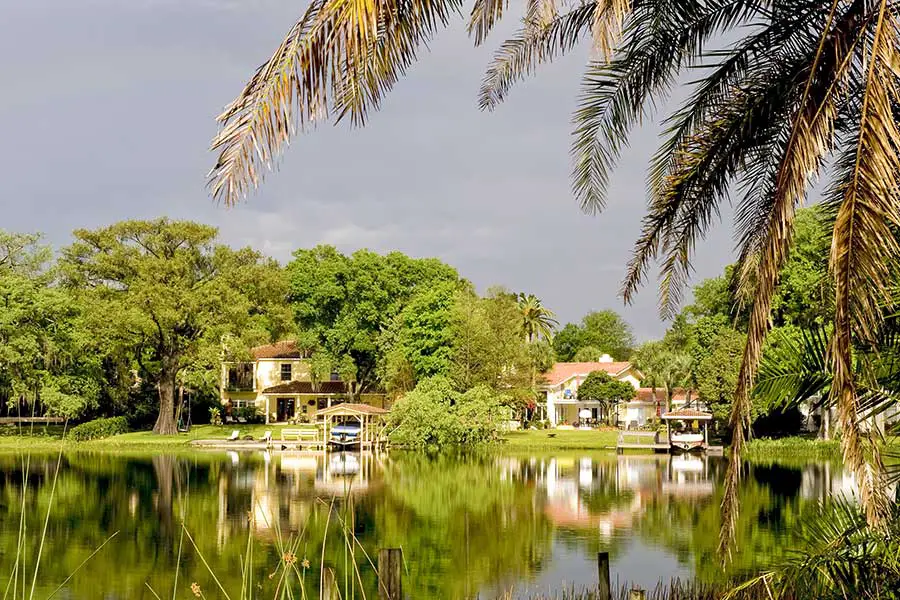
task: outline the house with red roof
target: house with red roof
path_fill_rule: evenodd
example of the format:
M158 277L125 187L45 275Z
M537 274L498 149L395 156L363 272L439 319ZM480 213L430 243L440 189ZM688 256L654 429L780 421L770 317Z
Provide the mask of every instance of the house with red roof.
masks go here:
M640 427L652 419L657 418L666 411L665 389L642 387L643 374L628 361L617 361L608 355L602 355L597 362L558 362L546 373L540 390L545 396L544 408L546 412L546 418L552 426L573 425L586 421L606 422L615 421L620 426L629 428ZM617 379L631 384L634 389L633 397L621 400L612 408L599 401L578 400L578 388L591 372L602 371ZM689 390L678 389L673 392L672 410L682 407L697 396Z
M343 382L337 373L332 373L321 381L313 381L309 352L299 346L295 341L286 340L255 347L250 350L251 361L241 362L222 362L221 367L220 399L226 412L236 418L247 413L265 415L265 422L312 421L316 412L352 398L355 391L353 382ZM385 399L383 394L357 394L358 401L384 408Z

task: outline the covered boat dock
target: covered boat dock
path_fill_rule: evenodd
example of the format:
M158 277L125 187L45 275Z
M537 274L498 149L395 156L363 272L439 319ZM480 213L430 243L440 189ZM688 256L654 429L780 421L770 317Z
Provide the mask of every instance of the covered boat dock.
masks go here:
M366 404L342 403L317 411L316 418L323 423L323 435L325 444L329 443L336 420L341 421L358 421L360 429L358 437L360 449L369 449L378 447L386 442L386 427L383 419L389 412L384 409Z

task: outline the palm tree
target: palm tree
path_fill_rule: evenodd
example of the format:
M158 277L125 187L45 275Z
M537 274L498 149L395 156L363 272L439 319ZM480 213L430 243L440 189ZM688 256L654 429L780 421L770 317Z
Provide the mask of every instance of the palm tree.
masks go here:
M552 336L553 331L558 322L554 317L554 313L542 305L541 299L532 294L518 293L517 298L517 304L521 317L521 328L527 342L531 343L538 339L544 338L549 340Z
M731 419L733 437L724 508L723 547L733 534L741 456L750 418L750 396L759 364L778 276L791 247L795 209L804 201L812 178L825 177L828 185L825 202L835 215L830 262L835 294L834 331L829 343L833 396L838 409L844 459L857 478L868 523L878 525L889 511L879 473L877 448L859 427L857 383L852 363L853 344L873 344L893 264L900 255L900 246L892 233L900 224L900 127L894 113L899 99L898 3L885 0L592 0L572 1L528 0L521 30L499 48L486 75L479 102L488 110L504 99L513 83L589 38L597 52L588 64L574 121L574 192L587 212L604 206L609 175L632 127L665 98L686 68L704 67L685 106L667 117L665 138L649 169L649 206L622 291L629 302L655 259L661 259L660 298L663 314L672 314L690 272L694 246L709 230L726 198L735 205L739 261L736 278L737 297L751 306L748 333ZM260 167L270 165L296 129L331 115L359 125L415 59L417 50L464 5L460 0L313 0L305 14L219 118L223 128L212 144L220 153L210 181L213 197L232 204L260 181ZM479 44L507 10L508 0L473 0L469 30ZM728 31L733 43L722 49L721 34Z
M672 398L676 389L680 387L688 387L690 380L692 361L690 356L682 352L678 352L666 347L664 343L660 341L644 343L634 354L631 361L634 365L644 376L642 383L651 386L655 400L657 388L661 388L665 391L666 411L670 412L672 408Z

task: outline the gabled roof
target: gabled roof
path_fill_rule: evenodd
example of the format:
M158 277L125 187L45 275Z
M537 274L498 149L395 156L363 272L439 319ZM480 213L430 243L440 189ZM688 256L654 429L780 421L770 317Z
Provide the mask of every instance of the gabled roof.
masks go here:
M383 415L390 412L381 408L366 404L350 403L340 403L327 408L317 411L316 416L331 415Z
M684 408L677 410L671 411L662 415L661 418L664 419L676 420L680 419L693 420L712 420L712 414L707 412L698 410L693 408Z
M612 362L561 362L555 363L551 370L544 374L544 380L543 385L547 387L553 387L558 385L575 376L586 376L590 373L596 371L603 371L612 376L616 376L632 368L632 364L627 361Z
M324 395L337 394L344 394L348 392L347 386L344 382L338 381L330 381L320 382L316 389L310 381L291 381L266 388L261 392L266 395L285 394L320 394Z
M258 346L251 349L251 354L255 360L266 359L306 358L306 354L303 350L299 348L296 342L292 340L285 340L270 344Z

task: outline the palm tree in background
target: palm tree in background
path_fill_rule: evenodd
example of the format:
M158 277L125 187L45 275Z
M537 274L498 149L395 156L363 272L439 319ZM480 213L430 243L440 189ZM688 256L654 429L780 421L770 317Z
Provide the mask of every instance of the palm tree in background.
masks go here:
M489 66L479 98L482 109L493 109L506 97L512 85L540 65L589 42L594 49L583 78L572 143L574 193L588 213L604 208L610 174L632 127L653 112L689 68L703 67L686 104L666 117L663 143L649 164L647 212L622 289L626 302L632 299L654 261L660 261L660 300L663 316L672 316L690 271L695 246L717 219L722 201L733 203L739 264L735 275L736 296L750 306L748 333L731 419L734 434L724 503L723 548L733 536L741 455L750 421L750 394L759 364L778 276L791 247L795 210L805 199L813 177L828 183L824 201L835 217L830 264L835 296L834 329L829 344L831 394L838 409L843 457L856 477L869 524L884 523L888 510L876 443L861 429L853 347L874 344L900 246L891 231L900 225L900 131L895 115L900 67L896 1L879 0L527 0L521 29L500 47ZM214 197L231 205L253 188L297 129L331 116L360 126L416 57L418 49L463 8L463 0L312 0L305 14L219 118L222 128L212 145L220 154L209 181ZM469 30L479 45L508 8L507 0L472 0ZM723 32L734 42L723 48Z
M517 305L521 315L521 328L527 342L531 343L542 338L549 340L552 336L554 328L558 323L553 312L542 305L541 299L532 294L518 293L517 298Z
M662 388L665 394L666 412L670 412L672 408L672 398L677 388L689 388L692 363L691 357L685 353L668 348L662 341L655 341L645 343L637 349L631 360L632 364L645 376L641 384L651 386L655 402L657 389Z

